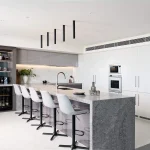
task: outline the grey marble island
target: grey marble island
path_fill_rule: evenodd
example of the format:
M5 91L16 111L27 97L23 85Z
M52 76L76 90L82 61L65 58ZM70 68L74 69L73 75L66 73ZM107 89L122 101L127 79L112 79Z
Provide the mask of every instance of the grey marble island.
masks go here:
M44 90L48 91L48 92L56 98L56 93L61 93L67 95L72 102L78 106L83 106L82 110L85 107L89 108L89 112L88 116L82 116L84 117L79 118L81 126L84 124L84 129L86 125L89 130L89 139L88 137L89 142L90 143L85 146L89 146L90 150L134 150L135 148L135 98L133 97L127 97L120 94L106 93L101 93L100 96L90 96L88 91L86 90L75 89L69 90L58 90L57 91L56 86L50 85L35 84L25 85L28 87L34 87L37 91ZM84 96L78 96L73 94L74 92L78 92L80 91L84 91L86 95ZM62 131L64 128L69 131L71 126L68 125L68 126L62 128ZM83 129L77 125L77 128ZM62 119L62 116L57 119ZM86 117L88 118L86 122L85 121ZM79 140L82 144L82 139L81 141ZM65 120L67 120L66 117Z

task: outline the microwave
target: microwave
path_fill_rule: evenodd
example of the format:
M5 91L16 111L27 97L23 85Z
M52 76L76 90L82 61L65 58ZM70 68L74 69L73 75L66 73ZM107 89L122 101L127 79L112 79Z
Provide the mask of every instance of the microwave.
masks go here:
M109 70L110 74L121 74L121 66L119 65L110 65Z

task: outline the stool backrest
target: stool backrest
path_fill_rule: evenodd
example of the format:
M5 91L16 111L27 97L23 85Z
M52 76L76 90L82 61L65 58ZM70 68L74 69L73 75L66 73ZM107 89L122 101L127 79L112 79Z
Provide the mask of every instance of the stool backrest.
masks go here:
M39 98L39 97L35 89L31 87L29 87L30 95L31 95L31 99L35 102L37 102L38 103L43 101Z
M13 84L14 90L16 95L21 96L22 95L21 91L19 87L19 85L15 84Z
M64 113L69 115L75 113L75 112L70 101L66 95L62 94L57 94L57 98L59 103L60 110Z
M23 97L29 99L30 97L30 95L26 87L21 85L20 86L22 93Z
M50 94L46 91L41 91L41 92L43 103L46 107L51 108L56 108L56 106Z

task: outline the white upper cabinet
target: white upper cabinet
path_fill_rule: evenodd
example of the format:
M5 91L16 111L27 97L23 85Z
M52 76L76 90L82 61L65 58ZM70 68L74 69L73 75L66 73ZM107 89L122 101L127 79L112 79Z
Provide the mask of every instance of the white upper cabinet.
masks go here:
M138 79L138 90L139 92L150 93L150 46L143 46L143 47L138 49L138 62L137 66L138 72L137 77L138 75L137 79L138 77L137 81Z
M122 80L122 90L135 91L137 91L138 86L137 79L137 52L136 48L128 48L130 49L123 50L121 51L122 55L122 57L120 61L121 62L121 66Z

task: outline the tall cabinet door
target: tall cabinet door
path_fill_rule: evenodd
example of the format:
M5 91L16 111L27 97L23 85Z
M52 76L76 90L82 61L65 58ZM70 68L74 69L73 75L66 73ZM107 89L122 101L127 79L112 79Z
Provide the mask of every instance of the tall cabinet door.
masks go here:
M121 49L114 51L112 55L116 55L114 57L114 63L112 60L112 63L121 65L122 82L122 90L125 91L135 91L133 92L137 91L137 52L138 52L136 48L127 48L125 49Z
M127 96L135 97L135 115L139 116L140 114L139 100L138 97L139 99L138 93L136 92L124 91L123 90L122 95Z
M145 46L139 47L138 50L138 66L137 64L138 72L138 90L139 92L150 93L150 52L149 45L147 45Z
M144 93L138 93L137 98L138 111L138 115L143 117L150 118L150 94Z

